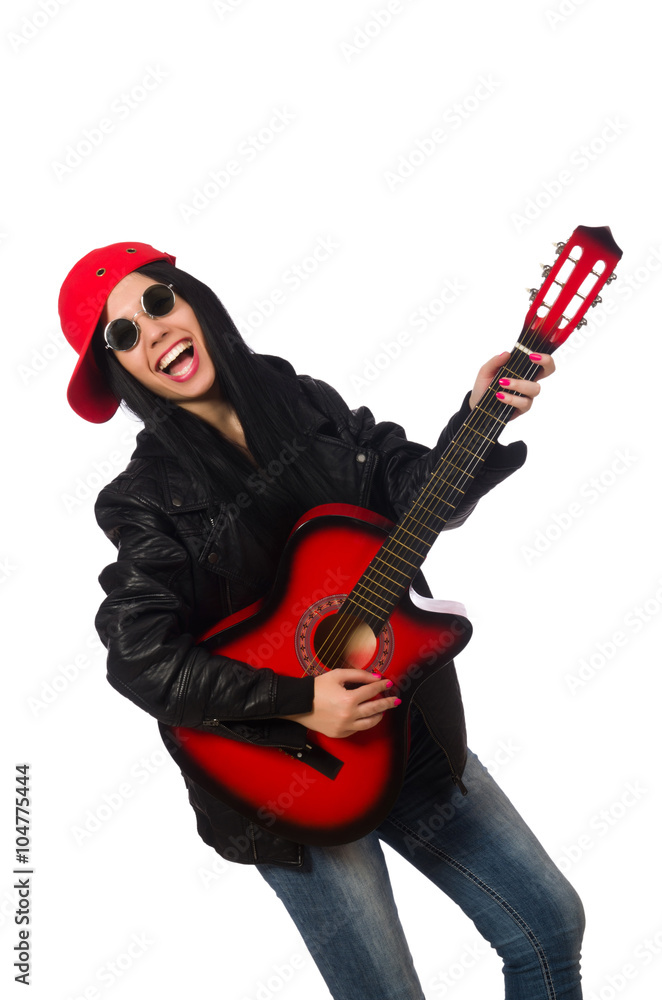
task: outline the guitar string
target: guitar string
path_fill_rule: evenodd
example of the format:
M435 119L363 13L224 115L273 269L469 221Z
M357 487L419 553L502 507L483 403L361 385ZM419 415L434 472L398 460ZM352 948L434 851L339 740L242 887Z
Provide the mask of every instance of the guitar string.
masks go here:
M357 595L351 607L353 613L349 621L345 623L344 616L338 615L341 620L337 622L316 653L317 658L322 662L327 655L329 647L344 642L356 627L357 623L367 623L367 618L371 613L369 609L358 605L359 615L355 614L357 607L356 599L365 602L365 594L355 593L361 589L366 590L380 602L380 597L375 591L370 589L370 585L382 586L371 577L375 573L385 574L378 564L385 564L388 569L404 576L406 580L411 580L412 574L400 568L391 561L394 559L401 564L404 558L400 552L387 550L385 559L382 550L363 573L352 593ZM461 436L463 432L470 441L475 428L464 425L460 429L456 438L449 447L455 445L473 455L475 461L468 463L466 470L459 470L462 475L456 478L460 481L467 475L471 476L478 467L495 442L491 439L487 439L487 444L483 447L483 451L477 454L469 449L465 448L461 442ZM410 509L409 514L415 509L419 512L421 498L430 499L438 505L443 504L454 508L457 503L453 504L447 498L449 494L443 487L440 494L434 494L434 481L439 478L438 472L433 474L420 492L419 496ZM525 364L522 372L517 364L511 365L512 355L509 361L502 367L492 381L497 382L497 376L503 377L503 372L507 372L515 378L526 378L533 374L539 366L534 363ZM482 419L478 417L476 422L481 429L485 430L495 423L504 424L504 421L487 411L483 411L484 415ZM434 531L436 536L441 529L436 529L431 522L431 518L443 521L449 520L438 513L430 511L429 516L423 515L426 519L420 522L425 529ZM390 542L395 546L401 546L405 543L397 535L402 531L403 521L394 528L385 545ZM522 336L520 342L531 350L537 348L535 342L530 346L525 341L532 329L535 317ZM482 401L490 390L497 391L491 384L481 398ZM383 615L384 610L382 598L380 604L375 605ZM403 593L402 585L397 585L399 590L398 601ZM457 492L456 484L450 484L453 492ZM418 543L426 544L424 540L416 536ZM411 566L417 565L411 563L405 557L405 561ZM367 578L364 584L360 582L363 577ZM445 464L442 457L439 464ZM419 557L423 552L416 552ZM517 370L509 371L510 367ZM493 402L493 396L488 404ZM534 331L535 338L538 331ZM347 607L347 600L343 606ZM553 327L552 333L557 328ZM407 546L412 552L411 546ZM372 618L376 617L372 612Z
M414 510L419 513L423 510L428 511L431 517L438 521L447 521L449 517L445 517L437 511L441 504L454 509L458 502L452 503L448 498L448 492L442 489L441 495L436 493L431 485L436 479L448 484L454 492L463 492L456 483L446 481L436 472L431 476L429 481L424 487L405 518L396 527L392 532L384 547L387 556L393 555L399 563L405 562L410 566L416 566L400 553L389 550L388 545L391 543L415 552L401 537L403 531L419 543L429 548L441 529L426 521L422 521L414 515ZM465 425L459 430L457 438L451 443L477 460L473 465L469 463L466 472L462 469L462 477L457 478L459 482L472 475L470 469L476 469L496 440L493 436L485 436L481 430L492 428L496 430L495 424L500 424L504 427L506 422L499 419L496 414L483 409L480 403L485 397L485 393L472 413L472 418L476 410L485 414L486 420L480 421L480 416L476 416L470 426ZM399 569L397 565L389 564L381 549L360 579L352 592L355 596L351 604L360 606L359 601L366 601L365 593L361 595L361 590L366 591L378 600L382 599L374 590L375 585L396 597L396 592L392 591L382 583L374 579L374 573L379 572L380 576L384 576L397 586L397 581L385 574L380 567L385 565L407 579L412 576L405 570ZM546 336L540 332L541 328L547 320L547 316L543 317L543 322L538 324L538 328L534 330L534 326L537 316L537 310L533 315L528 327L523 331L522 342L533 331L533 342L525 345L530 349L544 350L547 339L553 335L564 317L562 310L557 321ZM534 364L530 369L519 370L517 365L511 365L518 370L510 371L509 366L513 360L512 354L510 359L500 370L499 374L507 373L516 378L527 378L534 373L538 366ZM413 527L412 520L434 534L432 542L428 543L414 530L409 531L409 526ZM472 448L480 447L480 441L476 444L473 439L477 435L488 441L487 447L483 446L483 451L476 454L467 444L462 442L462 431L465 435L466 441L470 443ZM569 247L568 253L565 258L561 256L554 274L550 275L553 281L555 275L574 248L574 244ZM437 510L430 510L423 501L430 499L436 504ZM440 459L440 463L450 464L453 468L457 468L447 457ZM549 309L560 303L562 298L558 297ZM490 384L486 393L491 389L496 392L495 385ZM363 608L364 613L371 614L368 608ZM418 557L424 556L424 552L417 552ZM496 375L492 382L497 383ZM395 607L395 602L390 601L391 605ZM600 289L596 287L594 294ZM376 607L380 606L368 601ZM583 274L577 283L583 279ZM488 400L488 405L494 400ZM505 412L500 407L499 412ZM535 341L539 336L540 342ZM516 357L516 361L523 360ZM361 620L366 621L365 616ZM384 609L380 608L383 614ZM402 593L402 584L400 588ZM365 578L365 582L361 581Z
M365 595L360 593L360 589L366 591L380 601L379 595L370 587L381 586L377 580L371 578L376 572L397 584L399 601L404 589L380 568L379 563L411 580L412 574L399 568L392 560L401 563L403 559L401 553L386 549L386 559L381 548L380 553L375 556L351 592L355 595L355 601L351 603L352 612L356 611L358 600L365 601ZM494 439L483 437L487 443L483 446L483 450L477 454L464 446L462 442L462 435L473 445L474 430L480 428L479 433L488 429L496 423L505 426L505 421L481 407L480 415L476 419L476 427L469 427L463 424L454 440L448 447L450 449L455 446L473 455L474 461L469 462L465 469L458 469L460 475L454 478L460 482L468 476L472 476L494 444ZM323 662L324 658L329 656L329 647L342 645L356 627L357 623L366 623L370 610L358 605L359 614L352 614L350 620L345 623L344 618L349 616L348 612L345 616L338 613L339 621L332 627L329 634L316 652L316 658ZM411 507L404 521L408 523L408 517L415 511L420 514L422 499L430 501L438 507L443 504L454 509L458 502L452 503L446 498L450 495L446 485L457 494L457 483L444 481L440 494L434 493L435 480L439 480L439 473L434 471ZM523 371L519 371L518 358L514 358L516 364L511 364L513 358L511 352L511 356L491 381L494 382L506 372L514 378L528 379L540 367L533 362L523 366ZM423 509L427 512L421 516L425 519L419 522L425 530L434 531L436 536L441 529L436 529L431 520L447 521L451 514L445 518L435 511L431 511L423 505ZM534 316L529 325L520 337L520 342L531 351L536 351L535 339L539 334L533 328L536 317ZM393 530L384 544L391 544L395 547L404 545L412 551L398 536L403 529L403 522L400 522ZM483 401L490 390L496 391L491 383L479 402ZM415 540L429 548L423 539L414 534ZM526 342L533 329L534 343L530 344ZM375 605L383 613L383 599L380 604ZM444 466L448 464L441 458L439 464ZM488 401L488 405L493 404L494 396ZM343 608L347 608L348 600L343 603ZM405 559L411 567L416 565ZM555 332L558 322L551 332ZM541 337L544 346L545 338ZM518 348L512 349L519 353ZM365 583L360 582L365 577ZM515 367L516 371L509 371ZM421 556L421 552L415 554ZM472 414L476 411L476 406Z
M439 472L432 472L431 477L421 490L406 516L393 530L384 544L368 566L351 592L354 596L351 601L346 600L337 616L339 620L332 626L331 630L315 655L321 662L328 654L329 648L334 645L338 648L339 644L345 641L356 627L357 623L367 623L368 616L377 617L368 608L362 607L358 602L365 602L366 598L360 591L366 591L380 603L373 605L380 610L382 618L385 609L383 598L372 588L376 586L397 597L396 602L387 601L394 608L404 591L403 586L383 572L378 564L385 564L388 569L405 577L405 580L411 580L412 575L387 559L395 559L397 563L405 562L411 566L417 566L395 551L391 551L388 546L403 546L424 559L426 552L417 552L396 536L404 530L419 543L429 548L452 514L445 517L437 512L442 504L454 510L459 501L451 504L448 491L443 488L447 485L457 494L458 486L441 478L443 485L440 494L434 493L433 482L440 479ZM491 383L466 421L477 411L484 415L482 421L480 415L476 417L473 426L468 426L465 422L448 448L455 446L472 455L477 461L468 464L465 470L459 470L462 474L457 478L459 482L472 476L497 439L484 436L482 432L499 423L505 426L506 421L500 420L495 413L491 413L480 405L490 391L497 392L495 387ZM528 326L523 331L519 342L530 351L543 351L548 341L556 331L564 317L562 312L550 331L544 336L540 331L548 316L542 318L543 322L538 325L538 330L533 327L538 316L535 312ZM514 350L519 352L516 346L509 359L500 369L491 382L498 383L498 377L503 377L504 372L516 378L528 379L540 367L534 363L520 371L517 363L521 358L515 357L515 364L512 364ZM461 437L463 433L475 448L472 438L477 432L487 443L481 452L475 453L461 443ZM433 532L434 537L429 544L415 532L409 532L404 523L409 524L413 519L426 530ZM398 589L397 593L386 587L374 578L375 573L395 584ZM555 273L558 272L574 247L572 246L565 257L560 256ZM421 509L427 512L423 517L429 519L421 521L413 516L413 512L420 513ZM424 499L429 500L436 506L437 510L432 510L420 502ZM593 297L597 294L604 281L596 282ZM458 468L442 458L437 467L449 465ZM431 519L444 522L441 528L436 528ZM557 297L550 309L559 303L561 297ZM494 396L488 399L488 408L494 401ZM526 343L531 333L533 338L533 343ZM542 341L540 345L535 342L538 337ZM348 604L351 608L351 617L347 610ZM385 550L387 554L387 558L382 554ZM515 371L510 371L509 368L515 368ZM355 613L358 608L359 614ZM361 582L365 577L365 582Z

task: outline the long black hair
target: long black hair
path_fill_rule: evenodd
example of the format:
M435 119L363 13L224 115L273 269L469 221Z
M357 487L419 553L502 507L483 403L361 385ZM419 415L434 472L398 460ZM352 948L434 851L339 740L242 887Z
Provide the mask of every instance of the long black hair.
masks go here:
M300 387L290 366L278 365L249 348L217 295L200 280L163 260L139 267L136 271L160 282L171 284L177 294L192 307L202 330L223 398L232 406L242 426L248 450L257 463L257 470L246 453L204 420L146 388L120 364L113 351L105 350L102 320L98 325L92 343L95 359L115 397L144 423L145 427L214 500L243 507L254 531L268 547L279 546L296 519L313 505L333 501L333 485L323 469L315 468L306 457L310 443L301 432L299 411Z

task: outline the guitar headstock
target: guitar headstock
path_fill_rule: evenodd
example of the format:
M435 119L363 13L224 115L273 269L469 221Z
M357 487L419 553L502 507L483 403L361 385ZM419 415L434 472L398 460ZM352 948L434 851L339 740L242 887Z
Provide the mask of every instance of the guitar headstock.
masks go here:
M564 342L573 330L586 322L584 315L589 307L597 305L601 300L599 293L605 284L615 279L614 270L623 253L614 240L609 227L594 227L578 226L566 243L556 243L558 258L554 265L543 265L543 283L540 289L531 290L532 304L525 318L520 344L529 350L551 353Z

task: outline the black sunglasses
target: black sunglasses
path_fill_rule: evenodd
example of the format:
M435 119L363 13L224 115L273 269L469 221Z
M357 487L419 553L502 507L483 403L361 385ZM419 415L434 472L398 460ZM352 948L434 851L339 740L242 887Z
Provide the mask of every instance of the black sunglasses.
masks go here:
M150 318L160 318L170 313L175 307L176 297L171 285L156 283L147 287L141 297L141 310L134 314L132 319L122 318L113 320L106 325L104 332L104 338L106 342L106 348L116 351L126 351L131 349L139 342L140 328L135 318L144 313Z

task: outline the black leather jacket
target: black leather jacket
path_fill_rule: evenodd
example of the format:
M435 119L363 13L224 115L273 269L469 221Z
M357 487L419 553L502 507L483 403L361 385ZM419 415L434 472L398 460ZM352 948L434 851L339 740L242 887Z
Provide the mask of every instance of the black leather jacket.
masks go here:
M195 639L221 619L265 595L275 571L235 508L229 517L232 497L218 510L151 434L142 430L128 468L101 491L94 509L99 525L119 550L117 560L102 571L99 580L106 594L94 623L108 652L108 679L112 686L164 724L199 728L207 719L222 720L219 731L265 745L299 745L307 732L299 723L275 717L311 711L314 679L279 676L269 668L258 669L208 652ZM469 412L468 395L432 449L407 441L403 428L391 422L376 423L367 407L351 412L336 391L324 383L295 373L288 363L276 358L272 363L292 375L293 391L299 394L301 421L297 434L312 448L311 460L323 463L337 482L336 501L360 505L397 520L433 468L447 444ZM228 860L246 863L267 862L298 866L303 861L303 847L255 825L184 777L202 839ZM434 674L417 693L416 702L438 742L445 748L453 772L460 777L467 757L463 709L453 664ZM496 444L448 527L459 526L469 516L479 498L523 464L527 447L520 441L506 447ZM414 584L420 594L431 596L420 573Z

